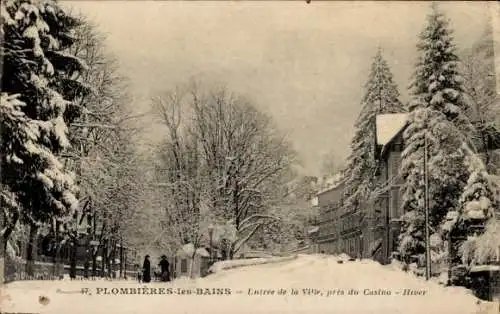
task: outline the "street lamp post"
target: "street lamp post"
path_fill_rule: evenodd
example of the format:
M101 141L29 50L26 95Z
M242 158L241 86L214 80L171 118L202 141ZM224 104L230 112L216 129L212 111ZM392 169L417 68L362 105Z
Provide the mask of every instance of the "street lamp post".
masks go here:
M363 238L363 234L360 234L359 237L359 258L360 260L363 259L363 249L364 243Z
M213 263L214 258L213 257L213 234L214 226L211 224L208 228L209 235L210 247L210 263Z
M93 240L92 239L89 243L89 244L91 248L91 257L95 256L96 255L99 248L99 241ZM98 262L98 260L99 256L97 256L95 261L95 263L93 259L92 263L92 277L95 277L96 275L96 269L97 267L96 262Z
M454 229L451 229L448 234L448 276L447 285L450 286L451 284L452 271L453 259L452 255L453 251L452 236L452 230Z

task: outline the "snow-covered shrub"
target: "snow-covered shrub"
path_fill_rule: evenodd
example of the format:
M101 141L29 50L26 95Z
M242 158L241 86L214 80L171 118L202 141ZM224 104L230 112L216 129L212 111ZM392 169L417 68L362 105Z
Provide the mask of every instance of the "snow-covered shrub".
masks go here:
M461 255L462 261L464 264L468 264L473 260L473 256L476 245L477 239L477 237L471 236L469 237L468 237L466 241L463 242L459 248L459 254Z
M484 165L478 156L469 150L466 160L470 175L459 202L462 225L468 233L469 237L460 247L460 253L464 263L480 264L488 262L492 260L500 260L500 230L498 218L499 198L499 187L496 181L487 173ZM482 225L485 230L472 230L470 225Z
M486 171L484 164L478 156L469 150L468 155L465 160L466 165L470 174L466 185L460 198L459 203L461 214L461 218L466 221L469 220L478 220L482 221L493 217L498 209L499 194L498 189L498 185Z
M399 243L398 250L402 258L405 262L409 262L410 256L417 254L423 254L425 247L423 240L424 234L423 226L424 224L424 216L421 210L416 209L407 212L402 216L403 222L403 228L404 232L401 233L399 237Z
M449 211L446 216L446 218L444 222L441 226L441 229L444 234L448 234L449 233L455 228L459 218L459 212L457 211Z
M237 239L237 231L234 223L232 220L228 220L214 225L213 238L214 245L216 245L220 246L223 244L223 240L227 240L231 242L231 243L236 241Z
M462 286L466 287L469 285L468 274L468 270L467 266L463 265L452 266L451 271L450 284L453 285L458 286Z
M470 263L479 265L491 262L500 262L500 223L498 219L491 219L487 224L485 228L485 232L481 235L469 237L461 246L462 256L463 263Z

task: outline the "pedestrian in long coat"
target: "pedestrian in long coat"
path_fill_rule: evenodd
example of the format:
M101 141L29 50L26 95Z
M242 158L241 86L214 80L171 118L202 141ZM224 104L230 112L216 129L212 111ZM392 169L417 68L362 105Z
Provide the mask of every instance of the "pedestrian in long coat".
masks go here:
M161 269L161 280L164 281L170 281L170 274L169 263L165 255L163 255L159 264L159 265Z
M146 255L143 264L143 282L148 283L151 281L151 264L149 259L149 255Z

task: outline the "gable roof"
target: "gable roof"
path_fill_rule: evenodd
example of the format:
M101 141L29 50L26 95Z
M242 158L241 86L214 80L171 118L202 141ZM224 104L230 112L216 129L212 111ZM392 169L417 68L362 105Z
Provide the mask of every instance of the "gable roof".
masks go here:
M337 173L337 174L330 178L326 180L326 187L325 187L317 192L315 196L318 196L332 190L339 189L346 180L343 173Z
M408 117L407 113L395 113L393 114L381 114L376 116L376 139L377 145L385 146L390 143L399 132L406 126Z

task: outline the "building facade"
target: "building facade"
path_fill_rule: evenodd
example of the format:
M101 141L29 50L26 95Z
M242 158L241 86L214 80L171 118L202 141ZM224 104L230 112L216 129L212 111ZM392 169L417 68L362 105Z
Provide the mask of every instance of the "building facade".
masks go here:
M317 248L320 253L331 254L336 254L345 253L352 257L362 257L363 235L360 223L361 211L345 211L343 208L343 192L345 185L345 180L341 181L329 188L322 191L317 195L319 211L320 211L319 217L318 231L316 237Z
M375 154L376 171L372 174L376 187L371 196L362 205L360 210L347 211L343 209L342 191L344 187L344 182L318 193L318 205L320 209L319 229L316 236L316 241L320 252L331 254L346 253L353 257L374 259L383 264L388 264L398 251L398 239L401 231L403 211L401 187L404 181L400 174L400 170L404 145L403 134L407 124L407 115L402 113L377 115L374 127L376 135L373 147ZM500 162L499 156L500 140L500 132L490 128L473 137L476 149L481 157L498 169Z
M373 199L367 202L364 208L368 217L363 227L363 232L367 239L362 256L374 259L383 264L389 263L398 250L398 239L401 231L403 211L402 204L402 195L401 188L404 181L399 172L401 165L404 146L403 133L407 124L407 114L385 114L376 116L376 134L375 153L377 168L374 178L379 191ZM498 168L498 150L500 146L500 135L496 129L491 127L480 131L472 137L476 151L483 160L494 168Z
M345 183L344 181L318 193L318 204L320 211L319 228L316 238L320 253L335 254L345 253L352 257L374 259L384 264L390 262L391 256L397 249L397 241L401 225L401 201L400 188L402 181L399 175L399 170L401 162L401 154L404 147L402 135L407 119L406 114L389 114L376 116L376 134L374 148L376 158L377 170L373 175L380 192L369 198L359 209L353 210L344 209L342 196Z
M340 229L342 224L341 219L342 214L341 210L342 206L342 193L344 185L344 181L339 183L328 189L321 191L317 196L317 205L319 208L319 217L317 234L315 238L318 252L322 253L333 254L337 254L343 251L343 244L341 240L341 236Z
M363 229L367 241L363 249L363 256L374 259L383 264L389 263L392 257L397 250L398 244L398 238L401 227L401 218L403 214L401 204L401 187L403 180L399 173L402 157L401 155L404 148L403 133L407 122L407 118L406 114L383 114L376 117L376 142L374 148L377 168L374 174L374 181L377 188L371 199L367 201L363 209L366 213L365 223Z

